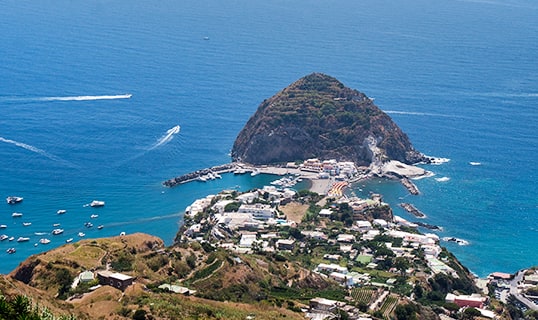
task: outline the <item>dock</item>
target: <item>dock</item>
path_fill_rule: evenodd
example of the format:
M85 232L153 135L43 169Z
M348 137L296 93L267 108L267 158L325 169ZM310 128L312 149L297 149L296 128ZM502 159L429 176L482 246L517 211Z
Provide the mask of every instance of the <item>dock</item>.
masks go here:
M235 169L235 165L231 163L225 164L216 166L209 168L199 170L189 173L173 178L167 180L163 182L163 185L167 187L173 187L178 185L196 180L203 176L207 175L211 173L217 173L219 174L224 173L231 172Z
M425 214L418 209L412 204L408 203L400 203L399 205L408 212L412 214L416 217L421 218L425 218L426 216Z
M418 188L412 181L407 178L403 177L400 181L412 195L417 195L420 193Z

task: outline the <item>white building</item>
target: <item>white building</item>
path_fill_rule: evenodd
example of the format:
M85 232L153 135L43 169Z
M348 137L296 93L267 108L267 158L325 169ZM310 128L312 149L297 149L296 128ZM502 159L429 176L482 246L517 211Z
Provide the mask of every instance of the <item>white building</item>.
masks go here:
M250 205L246 204L242 204L238 209L238 213L246 213L251 215L254 219L261 220L267 220L274 217L275 213L275 209L270 206L271 205L259 204L254 204Z

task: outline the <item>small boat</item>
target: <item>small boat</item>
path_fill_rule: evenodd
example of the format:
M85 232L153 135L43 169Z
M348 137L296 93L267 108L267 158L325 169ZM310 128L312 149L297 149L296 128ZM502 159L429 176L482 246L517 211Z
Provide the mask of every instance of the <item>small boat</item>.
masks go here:
M12 254L16 252L16 249L14 248L9 248L5 251L9 254Z
M23 215L23 214L18 212L14 212L13 214L12 212L12 217L22 217Z
M66 239L65 242L67 243L71 243L73 240L73 238L68 238L70 239Z
M60 225L60 223L56 223L52 225L54 226L52 227L59 227Z
M64 229L54 229L52 232L53 235L58 235L63 233L64 231Z
M3 224L4 225L0 225L0 229L3 229L7 228L7 225Z
M30 238L26 237L19 237L17 240L17 242L26 242L30 240Z
M206 182L207 181L207 177L203 176L199 176L198 179L199 181Z
M15 239L12 235L11 237L9 237L8 241L13 241Z
M260 172L257 168L256 170L252 171L250 175L253 177L258 175Z
M48 234L45 232L34 232L34 235L40 236Z
M104 201L94 200L90 203L91 208L92 207L102 207L106 204L105 203Z
M125 236L126 234L126 232L120 232L120 236Z
M29 222L23 222L23 224L22 222L23 226L29 226L33 223Z
M1 235L0 236L0 241L3 241L9 238L10 237L4 234L3 234Z
M89 217L92 219L98 218L99 215L95 214L93 214Z
M89 222L85 222L87 223L84 223L84 226L88 228L94 227L93 226L93 224Z
M57 214L65 214L67 211L68 210L62 209L61 209L57 211Z
M104 226L102 225L100 225L96 228L100 230L103 229Z
M80 237L84 237L85 235L85 233L81 232L79 232L78 235Z
M19 203L23 201L23 197L13 196L8 196L6 199L7 203L10 204L15 204Z
M41 238L39 241L39 243L43 244L47 244L51 242L52 241L46 238Z

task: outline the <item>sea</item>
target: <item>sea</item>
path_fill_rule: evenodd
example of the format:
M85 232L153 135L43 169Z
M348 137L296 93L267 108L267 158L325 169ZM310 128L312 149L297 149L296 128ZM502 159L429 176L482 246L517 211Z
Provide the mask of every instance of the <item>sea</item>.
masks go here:
M230 152L234 139L261 102L298 79L315 71L336 77L347 86L365 93L406 132L416 149L428 155L450 160L438 165L424 165L434 176L415 181L422 194L411 197L399 183L379 179L360 183L349 189L347 193L368 196L369 192L380 192L397 214L411 221L417 220L396 205L401 202L411 202L428 216L422 222L442 226L439 237L456 237L469 241L467 246L441 242L479 277L495 271L512 272L538 264L538 197L537 193L538 107L538 2L531 0L417 0L399 1L371 0L219 1L215 0L151 1L125 0L55 1L3 0L0 5L0 197L25 197L18 205L0 204L0 234L30 238L29 242L0 241L0 273L8 273L29 256L63 245L67 239L87 239L139 232L153 234L172 245L186 207L196 199L227 189L247 190L266 184L275 177L226 174L219 180L189 183L171 189L162 186L164 180L193 171L230 162ZM94 200L106 201L105 207L93 208L87 205ZM50 235L56 223L65 231L60 235ZM52 240L48 245L38 244L42 237ZM12 246L17 250L13 255L4 252ZM13 219L12 212L20 212L24 216ZM90 221L95 227L84 227Z

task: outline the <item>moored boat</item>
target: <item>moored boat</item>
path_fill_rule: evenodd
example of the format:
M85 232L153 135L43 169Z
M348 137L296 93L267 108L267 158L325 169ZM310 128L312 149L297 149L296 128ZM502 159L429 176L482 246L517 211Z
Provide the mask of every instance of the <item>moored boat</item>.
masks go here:
M17 242L26 242L30 240L30 238L26 237L19 237L17 240Z
M81 232L79 232L78 235L80 237L84 237L85 235L85 233Z
M23 226L29 226L33 223L29 222L23 222L23 224L22 222Z
M23 197L13 196L9 196L6 198L6 202L9 204L15 204L19 203L23 201Z
M1 226L0 224L0 229L4 229L7 228L7 225L3 224Z
M73 240L73 238L68 238L70 239L66 239L65 242L68 243L72 242Z
M98 218L98 215L97 214L93 214L89 217L92 219Z
M18 212L14 212L13 214L12 212L12 217L22 217L23 215L23 214Z
M14 248L9 248L5 251L9 254L12 254L16 252L16 249Z
M9 238L10 237L4 234L3 234L1 235L0 236L0 241L3 241Z
M52 241L46 238L42 238L38 241L42 244L47 244L51 242Z
M63 233L64 231L64 229L54 229L52 232L53 235L58 235Z
M62 209L61 209L57 211L57 214L65 214L67 211L68 210Z
M102 225L100 225L96 228L100 230L103 229L104 226Z

